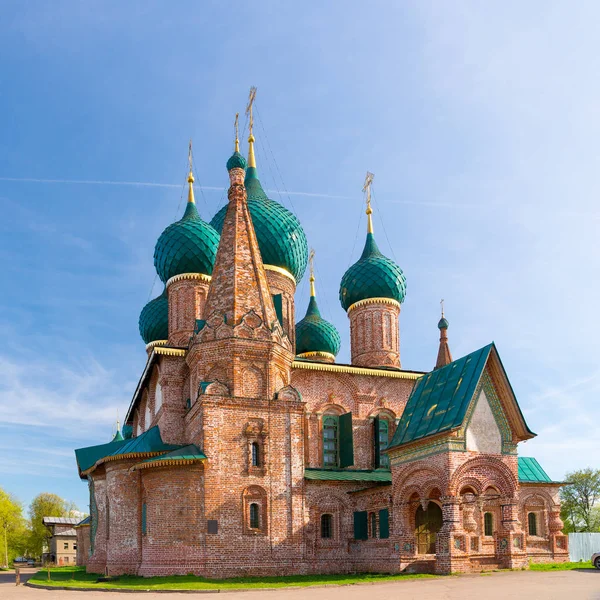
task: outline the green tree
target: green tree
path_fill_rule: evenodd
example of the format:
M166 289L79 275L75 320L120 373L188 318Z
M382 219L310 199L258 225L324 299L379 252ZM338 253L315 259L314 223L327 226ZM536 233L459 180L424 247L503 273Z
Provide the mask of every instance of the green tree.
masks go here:
M0 530L1 544L0 563L7 567L14 558L24 550L24 544L27 538L25 522L23 517L21 504L11 495L0 488Z
M561 489L561 517L565 524L564 532L595 532L600 531L600 470L589 468L566 474L567 485Z
M30 532L29 545L34 556L40 557L52 534L50 529L43 524L43 517L67 517L72 516L77 511L77 507L72 503L65 500L56 494L46 493L41 493L33 499L29 507L30 527Z

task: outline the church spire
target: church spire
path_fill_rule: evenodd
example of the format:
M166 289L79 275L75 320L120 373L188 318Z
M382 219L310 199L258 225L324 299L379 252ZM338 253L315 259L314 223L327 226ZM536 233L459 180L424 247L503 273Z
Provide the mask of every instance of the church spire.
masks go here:
M204 311L209 328L218 323L225 323L232 329L227 337L248 337L247 327L237 331L237 327L249 319L253 324L251 328L261 328L265 339L271 339L279 324L269 288L254 228L248 207L246 190L244 186L244 165L228 161L230 184L228 195L229 201L224 221L210 286Z
M453 360L448 343L447 331L449 324L444 315L444 300L442 299L440 303L441 305L441 318L438 323L438 327L440 331L440 342L436 364L434 370L445 366L452 362Z

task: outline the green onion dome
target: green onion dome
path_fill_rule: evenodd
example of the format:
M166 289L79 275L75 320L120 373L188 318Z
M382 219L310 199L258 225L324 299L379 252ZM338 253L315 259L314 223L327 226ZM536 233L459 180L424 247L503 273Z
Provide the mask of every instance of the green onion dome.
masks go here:
M246 169L247 163L245 158L236 150L233 154L228 160L226 164L227 171L230 171L235 168Z
M338 331L335 326L321 317L315 297L311 296L306 316L302 320L296 324L296 354L299 355L311 352L323 352L336 356L340 349L341 339Z
M404 301L406 290L406 279L400 267L381 253L375 241L373 233L369 231L363 252L359 260L347 270L342 279L340 286L339 298L342 306L345 310L358 301L371 298L385 298L394 300L400 303Z
M443 316L438 323L438 327L440 330L444 329L448 329L449 325L449 322Z
M133 435L133 427L130 425L124 424L122 428L122 433L124 440L131 439Z
M283 268L293 276L297 282L301 280L306 268L308 257L308 247L305 234L297 217L277 202L268 198L261 185L255 167L248 167L245 179L245 185L247 192L248 206L256 234L259 247L264 264ZM227 208L225 205L213 218L210 223L217 232L221 232Z
M194 199L192 186L194 179L191 172L188 181L190 185L187 205L182 219L168 226L163 232L156 243L154 255L154 265L161 280L165 283L173 276L185 273L199 273L211 276L219 242L219 235L211 225L202 220L197 210Z
M139 321L139 331L142 338L146 344L156 341L168 339L168 300L166 287L162 294L145 305L140 314Z

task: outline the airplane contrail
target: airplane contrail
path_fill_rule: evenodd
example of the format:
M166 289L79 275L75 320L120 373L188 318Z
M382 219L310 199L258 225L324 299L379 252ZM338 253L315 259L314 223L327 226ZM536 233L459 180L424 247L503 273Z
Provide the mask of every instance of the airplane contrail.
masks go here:
M87 180L53 179L0 177L0 181L14 182L33 183L66 184L99 185L128 186L171 188L180 188L184 185L149 182L121 181ZM317 193L287 191L283 192L267 188L266 192L284 195L290 195L312 197L338 199L351 200L355 198L351 197ZM194 188L211 191L223 191L227 187L205 186L194 185Z

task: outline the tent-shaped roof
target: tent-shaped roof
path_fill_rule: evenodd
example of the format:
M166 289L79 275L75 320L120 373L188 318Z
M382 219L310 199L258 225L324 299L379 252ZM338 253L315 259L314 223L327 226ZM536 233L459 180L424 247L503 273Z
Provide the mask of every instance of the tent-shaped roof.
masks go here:
M521 439L526 439L536 436L527 426L498 355L495 345L492 343L420 378L412 391L391 444L390 448L413 442L430 436L452 431L462 426L478 385L489 360L493 357L505 380L514 404L516 417L520 421Z

